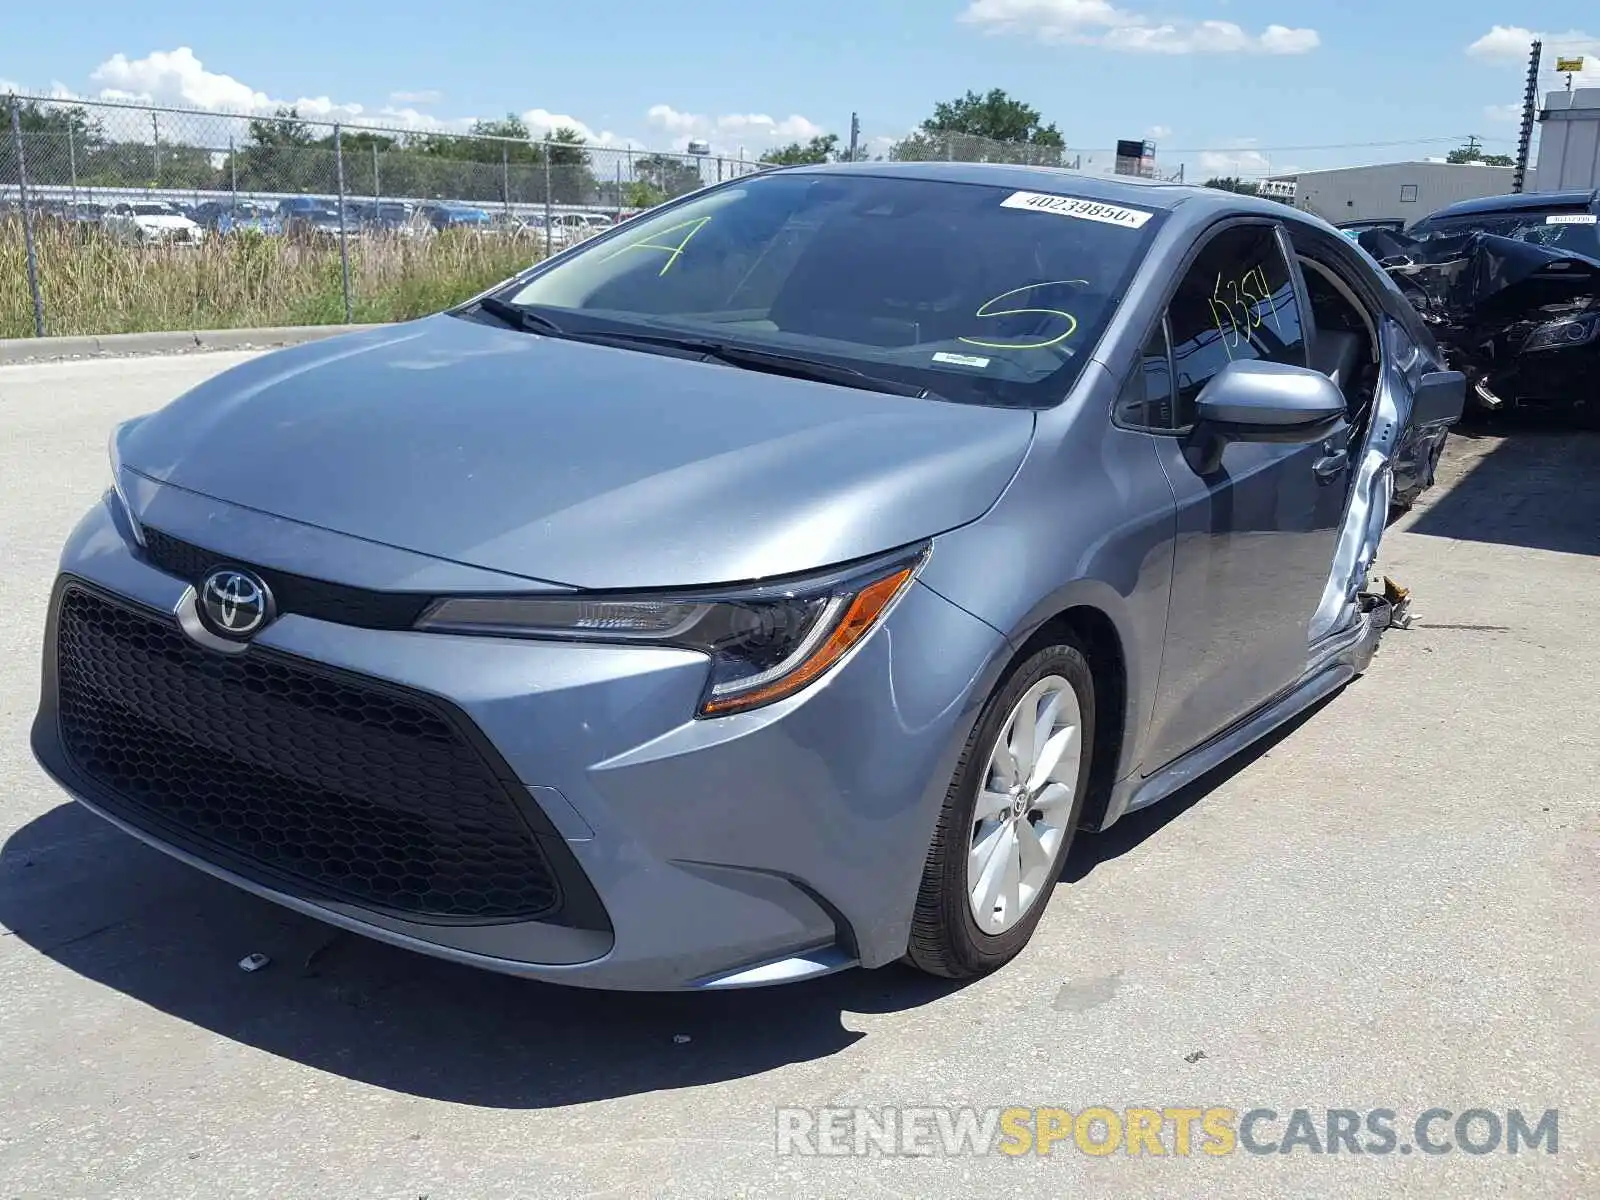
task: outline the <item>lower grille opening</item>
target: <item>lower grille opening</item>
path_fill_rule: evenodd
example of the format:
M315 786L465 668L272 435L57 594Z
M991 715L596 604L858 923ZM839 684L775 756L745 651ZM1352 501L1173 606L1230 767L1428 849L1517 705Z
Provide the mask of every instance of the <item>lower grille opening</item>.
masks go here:
M73 587L64 591L57 619L58 722L64 750L77 770L128 809L120 814L158 833L165 828L337 898L406 915L487 921L542 918L560 907L563 893L550 862L500 777L440 704L430 698L306 666L289 656L255 647L235 658L198 648L171 623Z

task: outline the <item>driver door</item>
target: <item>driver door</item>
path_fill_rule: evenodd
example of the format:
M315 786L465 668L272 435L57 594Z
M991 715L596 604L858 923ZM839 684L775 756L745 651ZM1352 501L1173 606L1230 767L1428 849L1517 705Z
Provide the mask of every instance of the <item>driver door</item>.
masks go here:
M1177 503L1177 533L1168 623L1159 686L1146 748L1146 767L1160 767L1199 745L1296 683L1306 667L1310 624L1320 602L1334 556L1351 476L1349 424L1310 444L1231 442L1214 470L1190 450L1197 396L1229 361L1254 358L1306 367L1310 332L1302 281L1277 223L1253 219L1228 223L1209 236L1189 262L1147 350L1145 387L1160 457ZM1147 378L1152 361L1168 364L1160 379Z

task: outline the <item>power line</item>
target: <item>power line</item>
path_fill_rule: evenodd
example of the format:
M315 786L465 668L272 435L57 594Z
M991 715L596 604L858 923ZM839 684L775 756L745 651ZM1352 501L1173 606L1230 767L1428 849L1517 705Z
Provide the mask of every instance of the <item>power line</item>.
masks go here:
M1393 148L1427 144L1459 144L1474 136L1478 142L1513 142L1512 138L1482 138L1475 135L1450 135L1446 136L1375 142L1354 142L1296 145L1264 145L1214 146L1187 148L1162 148L1161 154L1165 157L1182 154L1224 153L1263 153L1302 152L1368 148ZM1091 153L1110 153L1111 148L1089 147L1074 147L1074 152Z

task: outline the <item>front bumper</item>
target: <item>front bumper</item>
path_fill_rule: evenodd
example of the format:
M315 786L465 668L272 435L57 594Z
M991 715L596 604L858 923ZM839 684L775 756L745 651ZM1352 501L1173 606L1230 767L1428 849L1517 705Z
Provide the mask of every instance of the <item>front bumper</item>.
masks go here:
M1503 365L1490 370L1483 381L1485 385L1507 408L1574 415L1600 412L1600 344L1570 348L1556 348L1505 356Z
M111 605L157 637L173 639L192 583L155 566L129 541L118 505L109 498L86 515L64 549L46 637L43 690L32 743L40 764L83 804L149 843L243 888L333 924L406 947L499 971L586 986L644 990L747 986L808 977L852 965L881 966L903 954L927 845L960 747L1006 644L999 634L922 586L913 586L881 627L823 681L784 703L708 722L692 719L706 671L702 656L674 649L564 644L364 628L287 612L267 627L243 656L219 656L181 640L186 653L218 660L191 664L201 679L223 678L222 658L337 680L420 703L461 733L478 766L459 759L441 781L445 805L480 797L479 767L500 784L526 825L561 900L551 907L482 904L417 910L422 884L354 895L331 873L306 866L329 845L348 858L360 845L341 816L339 837L323 837L302 821L298 858L267 860L216 834L220 798L204 795L210 827L157 818L128 795L63 734L62 619L70 595ZM320 565L319 578L361 587L424 580L447 591L451 566L193 497L146 487L145 520L156 512L172 537L229 549L235 560L303 574ZM285 836L255 777L238 770L262 765L263 742L212 725L223 692L188 692L168 679L158 707L173 737L213 750L250 742L222 778L250 801L243 824ZM295 731L298 714L283 712L281 729L306 740L307 758L283 769L303 774L340 749ZM386 765L403 747L339 742ZM482 590L485 573L463 569L462 586ZM380 813L377 837L394 839L392 815Z

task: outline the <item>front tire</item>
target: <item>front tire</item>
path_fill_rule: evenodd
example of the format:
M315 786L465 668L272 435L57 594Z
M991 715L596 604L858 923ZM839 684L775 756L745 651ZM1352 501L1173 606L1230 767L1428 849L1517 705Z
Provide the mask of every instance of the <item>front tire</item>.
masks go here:
M987 702L966 743L940 813L917 898L906 961L929 974L957 980L987 974L1012 961L1028 943L1044 911L1074 837L1090 773L1095 736L1095 699L1092 673L1082 650L1067 641L1041 648L1014 669Z

